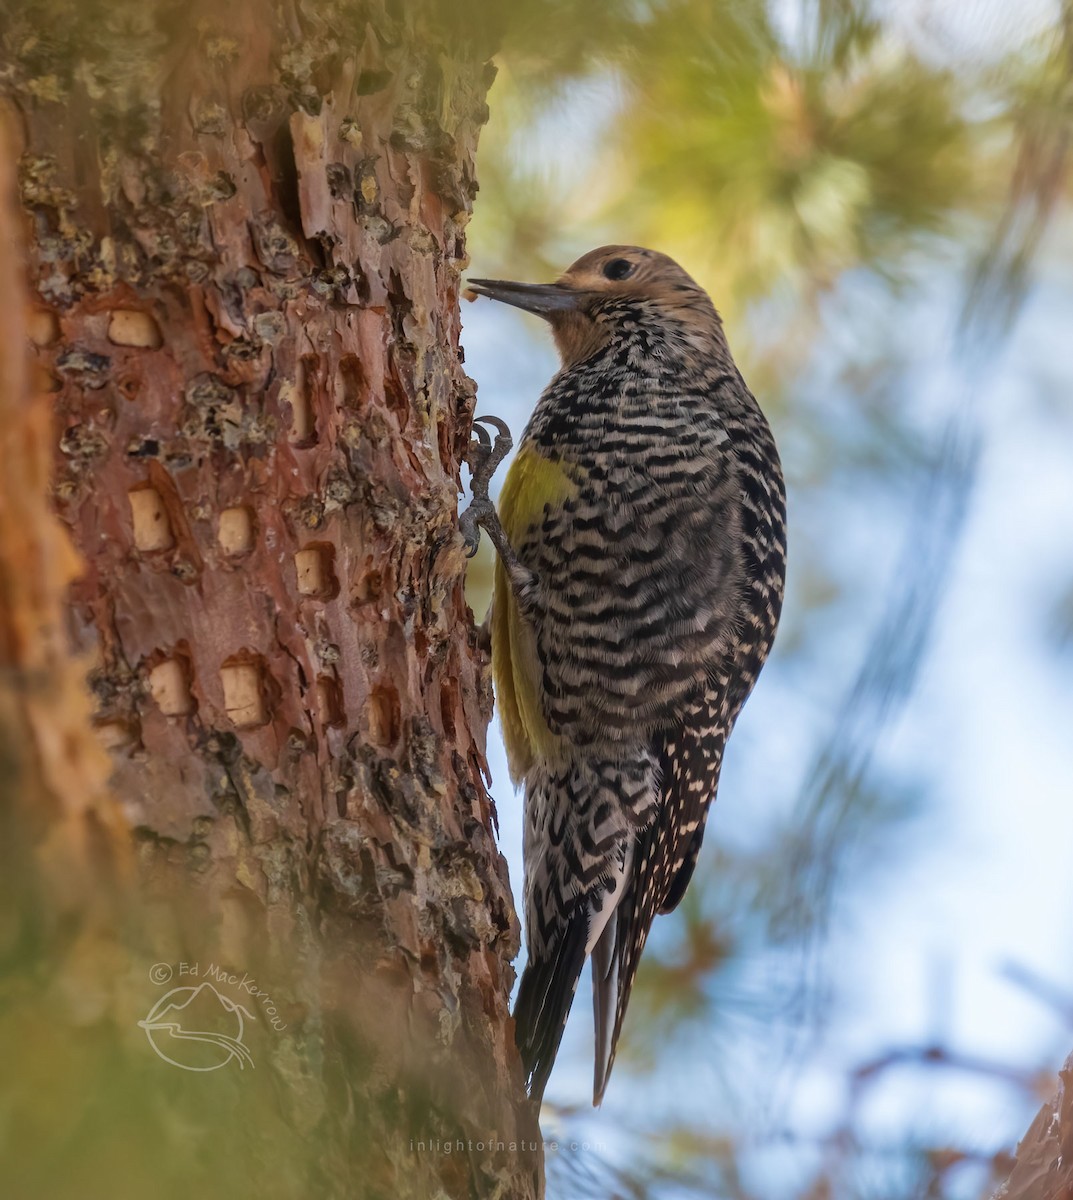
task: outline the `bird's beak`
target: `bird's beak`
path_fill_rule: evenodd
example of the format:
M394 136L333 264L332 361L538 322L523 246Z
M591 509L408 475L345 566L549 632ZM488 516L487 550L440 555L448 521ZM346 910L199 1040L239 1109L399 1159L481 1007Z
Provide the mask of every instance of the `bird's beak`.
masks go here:
M469 279L466 286L478 295L482 295L547 318L556 313L577 309L580 301L580 293L559 284L530 284L506 281L475 279Z

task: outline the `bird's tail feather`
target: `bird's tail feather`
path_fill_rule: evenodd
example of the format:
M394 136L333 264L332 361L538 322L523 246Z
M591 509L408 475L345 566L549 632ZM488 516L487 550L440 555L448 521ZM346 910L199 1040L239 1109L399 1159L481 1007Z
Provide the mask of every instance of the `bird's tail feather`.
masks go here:
M588 905L581 901L575 908L561 934L550 947L548 956L528 961L522 976L514 1012L517 1044L522 1058L529 1095L538 1102L542 1098L563 1034L567 1018L585 960L588 925Z
M593 1104L598 1107L602 1102L615 1059L617 1045L636 970L636 958L633 952L637 932L634 924L636 891L632 883L622 898L593 953L593 983L595 1047Z
M641 832L632 853L632 868L629 880L613 915L593 952L594 1009L596 1028L596 1048L593 1104L601 1105L615 1059L616 1050L641 954L660 900L653 878L653 848L657 831L650 829Z
M592 953L592 973L595 1043L594 1074L594 1104L600 1104L608 1079L613 1053L612 1037L619 997L619 983L618 924L621 914L616 910L607 923Z
M615 964L629 961L622 948L628 937L621 921L611 924L618 904L632 884L634 840L652 819L657 792L655 758L641 751L624 762L595 760L576 764L561 776L536 771L526 779L527 801L525 845L527 942L530 960L523 974L515 1009L516 1034L531 1097L541 1097L557 1052L585 959L600 943L614 951L604 951L602 978L597 986L605 1000L607 1018L598 1027L604 1040L603 1058L610 1064L624 1001L621 984L609 974Z

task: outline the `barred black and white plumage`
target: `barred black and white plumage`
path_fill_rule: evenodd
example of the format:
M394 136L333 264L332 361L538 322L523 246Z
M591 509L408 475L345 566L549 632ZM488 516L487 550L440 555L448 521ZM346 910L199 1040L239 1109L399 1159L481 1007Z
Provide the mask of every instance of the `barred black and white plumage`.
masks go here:
M552 326L564 365L539 400L503 489L498 522L491 509L476 514L500 550L492 617L493 673L512 774L525 788L525 918L528 958L516 1006L517 1039L531 1095L543 1095L584 961L592 954L596 1037L594 1104L604 1095L638 962L654 917L678 905L694 869L730 730L768 655L780 613L785 565L785 495L779 459L768 424L734 364L715 310L705 292L666 255L615 245L586 254L553 286L471 281L473 290L544 315Z

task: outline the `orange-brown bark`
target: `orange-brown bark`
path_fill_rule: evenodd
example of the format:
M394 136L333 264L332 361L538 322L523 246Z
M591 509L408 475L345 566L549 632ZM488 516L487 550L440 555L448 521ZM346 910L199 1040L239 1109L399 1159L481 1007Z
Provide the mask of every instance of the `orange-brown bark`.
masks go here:
M519 1147L537 1131L521 1096L507 1008L517 929L481 772L490 700L485 665L462 592L464 561L455 521L458 476L472 409L472 388L459 363L458 286L487 81L488 31L452 31L433 5L322 0L117 4L31 1L7 4L4 77L14 114L34 309L29 323L40 377L53 381L54 502L83 560L69 605L72 646L92 659L93 724L112 758L112 787L134 836L142 891L97 1018L116 1025L115 1050L135 1061L148 1106L177 1085L173 1069L148 1057L136 1020L158 992L143 975L151 963L212 962L257 974L285 1028L259 1027L254 1060L273 1079L243 1122L241 1161L261 1194L533 1195L537 1160ZM410 1141L494 1135L515 1150L454 1155L413 1149ZM177 1103L183 1121L216 1121L216 1110ZM322 1186L291 1193L315 1159ZM283 1148L286 1136L313 1141L315 1155ZM83 794L96 795L102 776L90 767ZM29 556L45 534L26 523ZM68 778L55 791L71 800L80 789ZM42 480L23 488L40 505Z
M1059 1074L1059 1086L1053 1098L1043 1105L1017 1148L1009 1177L995 1195L994 1200L1069 1200L1073 1195L1073 1055L1069 1056Z

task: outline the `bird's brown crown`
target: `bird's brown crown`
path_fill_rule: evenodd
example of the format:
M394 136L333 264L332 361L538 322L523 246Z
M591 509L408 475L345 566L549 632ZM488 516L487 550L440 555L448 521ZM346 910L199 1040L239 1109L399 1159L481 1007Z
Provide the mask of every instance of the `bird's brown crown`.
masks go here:
M551 314L550 322L563 363L568 366L587 357L608 340L617 314L628 315L631 311L630 301L636 301L651 318L676 317L709 337L719 328L719 320L707 294L681 266L665 254L637 246L611 245L592 250L577 260L558 280L558 286L576 293L580 303L575 307Z
M720 321L705 291L674 260L659 252L635 246L610 245L583 254L554 284L528 284L490 280L470 280L470 290L540 315L550 323L564 366L568 367L594 354L614 336L616 325L630 320L647 324L673 320L697 340L700 349L708 338L722 340Z
M685 290L701 293L702 289L674 260L659 252L635 246L611 245L595 249L582 256L563 273L558 282L560 286L599 294L652 296Z

